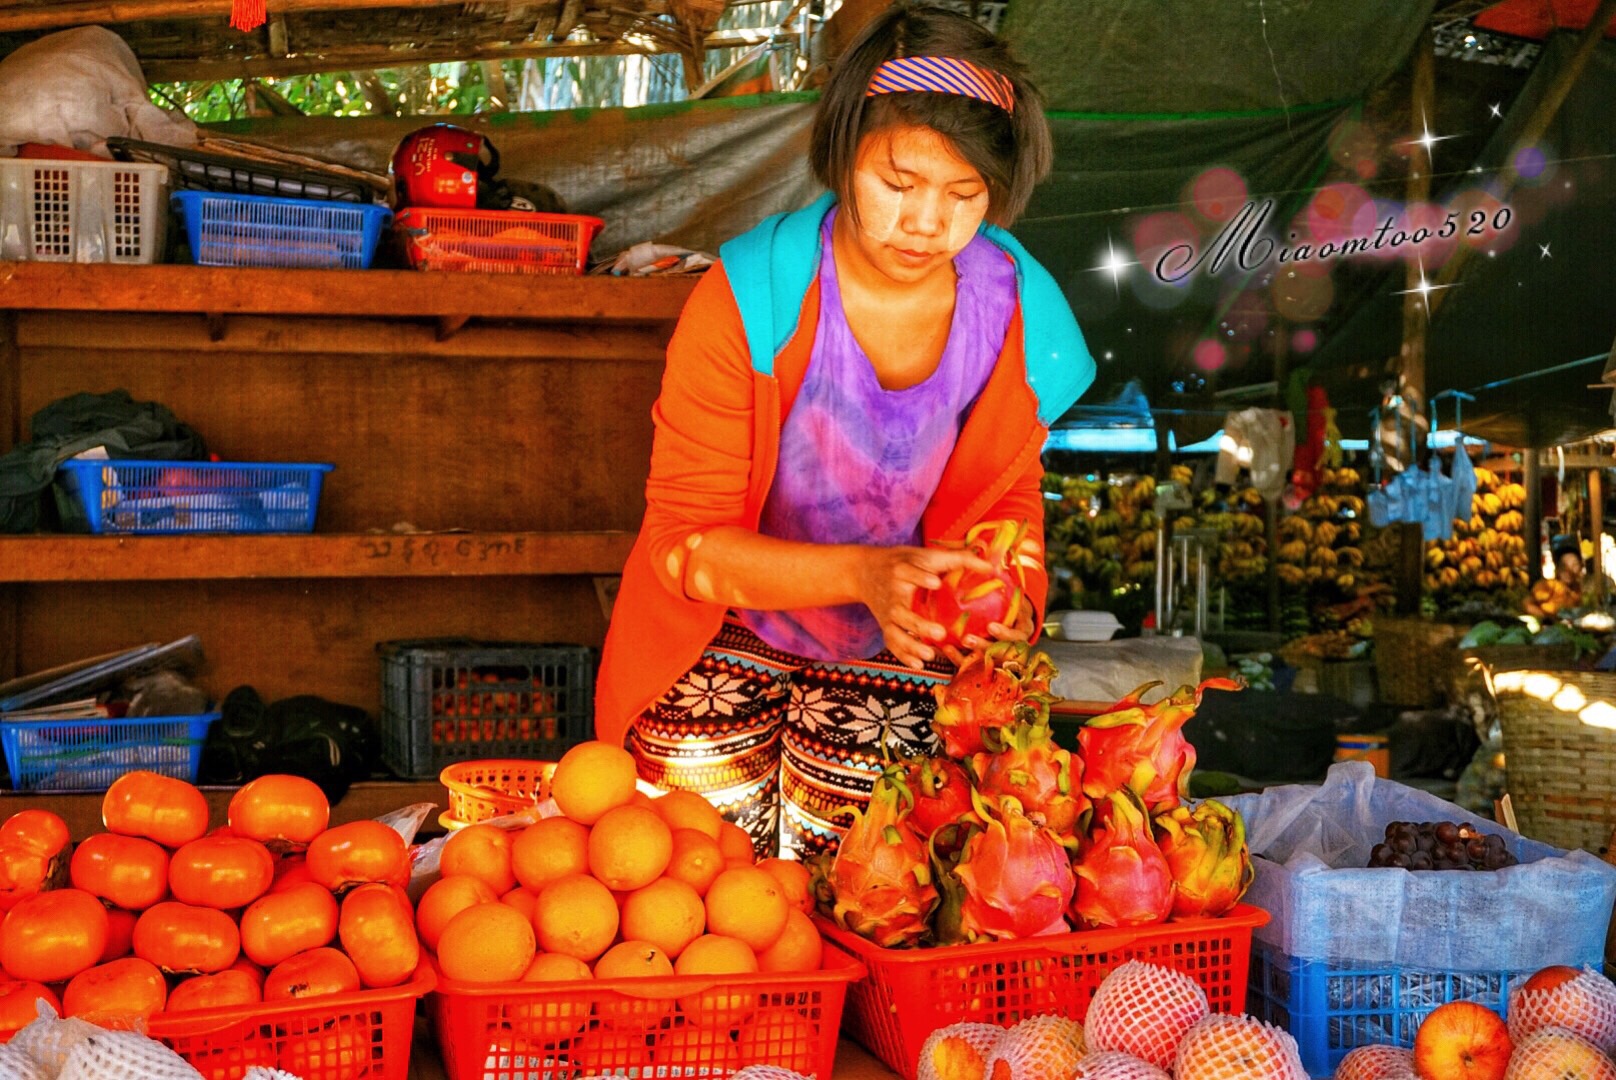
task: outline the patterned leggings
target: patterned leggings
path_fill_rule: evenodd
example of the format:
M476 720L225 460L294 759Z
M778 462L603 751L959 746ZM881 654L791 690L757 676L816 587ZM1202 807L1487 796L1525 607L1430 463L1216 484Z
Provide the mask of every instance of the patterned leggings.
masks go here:
M908 753L933 752L937 745L929 723L936 703L931 688L951 676L953 666L940 659L921 672L905 666L886 650L866 661L844 663L812 661L771 648L731 615L694 667L632 725L626 745L637 759L641 777L665 790L684 789L700 792L752 836L758 855L801 859L834 847L843 831L835 822L843 808L864 806L883 763L882 734L889 720L892 749Z

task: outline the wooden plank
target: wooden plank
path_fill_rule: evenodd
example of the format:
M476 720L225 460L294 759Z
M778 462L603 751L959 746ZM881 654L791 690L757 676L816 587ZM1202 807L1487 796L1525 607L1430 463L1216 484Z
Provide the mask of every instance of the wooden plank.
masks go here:
M380 317L466 315L488 320L521 319L562 322L585 320L647 324L675 321L696 281L686 276L635 279L603 276L564 277L381 270L366 271L245 269L175 265L132 266L31 262L0 262L0 309L339 315Z
M445 340L439 340L437 324L423 321L322 317L232 316L223 337L215 340L207 321L193 315L87 311L74 313L22 311L14 314L21 348L84 349L89 343L102 350L139 351L161 341L173 350L207 354L339 354L377 356L397 355L515 359L617 360L662 363L666 354L666 337L661 328L633 326L545 325L464 326Z
M414 803L431 802L440 807L447 806L447 792L437 780L421 781L380 780L356 783L332 809L331 824L337 825L356 820L370 819ZM23 809L45 809L65 819L75 843L104 830L101 821L103 795L99 793L24 792L0 790L0 821ZM228 804L238 788L209 786L202 789L209 805L211 826L225 824ZM422 831L440 832L434 813Z
M0 582L69 582L507 576L610 574L621 571L635 536L626 532L576 533L449 533L388 536L367 534L243 536L94 536L0 535Z

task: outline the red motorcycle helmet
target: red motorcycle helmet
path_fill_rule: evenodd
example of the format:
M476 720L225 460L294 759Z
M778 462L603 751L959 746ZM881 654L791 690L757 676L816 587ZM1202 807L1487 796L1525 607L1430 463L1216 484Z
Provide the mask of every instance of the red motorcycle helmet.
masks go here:
M440 123L417 130L404 138L395 151L391 163L395 207L476 208L481 194L485 201L499 167L499 156L492 144L479 134L450 124Z

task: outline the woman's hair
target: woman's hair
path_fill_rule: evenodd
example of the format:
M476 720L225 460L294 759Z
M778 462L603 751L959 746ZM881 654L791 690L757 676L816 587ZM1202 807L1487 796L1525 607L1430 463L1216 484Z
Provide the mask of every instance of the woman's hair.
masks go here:
M865 135L893 126L922 126L944 136L985 181L989 196L988 221L1006 227L1022 214L1036 185L1049 173L1052 162L1051 139L1041 94L1005 44L975 20L940 8L902 0L873 18L837 61L823 90L811 133L810 163L815 175L856 218L857 209L850 195L859 145ZM1009 112L976 98L941 92L903 92L866 96L875 70L888 60L911 56L940 56L965 60L1008 79L1014 91L1015 110Z

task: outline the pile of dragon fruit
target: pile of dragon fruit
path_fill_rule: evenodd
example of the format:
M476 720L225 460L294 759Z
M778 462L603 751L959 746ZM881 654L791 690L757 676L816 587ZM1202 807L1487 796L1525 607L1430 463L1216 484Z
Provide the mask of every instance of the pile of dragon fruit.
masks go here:
M1249 888L1253 873L1241 817L1216 800L1185 805L1195 751L1181 733L1207 689L1240 690L1238 682L1214 678L1143 705L1141 697L1160 684L1147 684L1078 730L1077 753L1056 746L1049 721L1055 667L1046 654L1020 642L998 642L968 657L949 684L939 686L933 728L943 743L944 756L891 760L879 778L867 809L855 814L836 854L812 860L818 908L841 927L885 947L933 946L1022 938L1104 927L1136 927L1178 919L1219 917L1230 911Z

